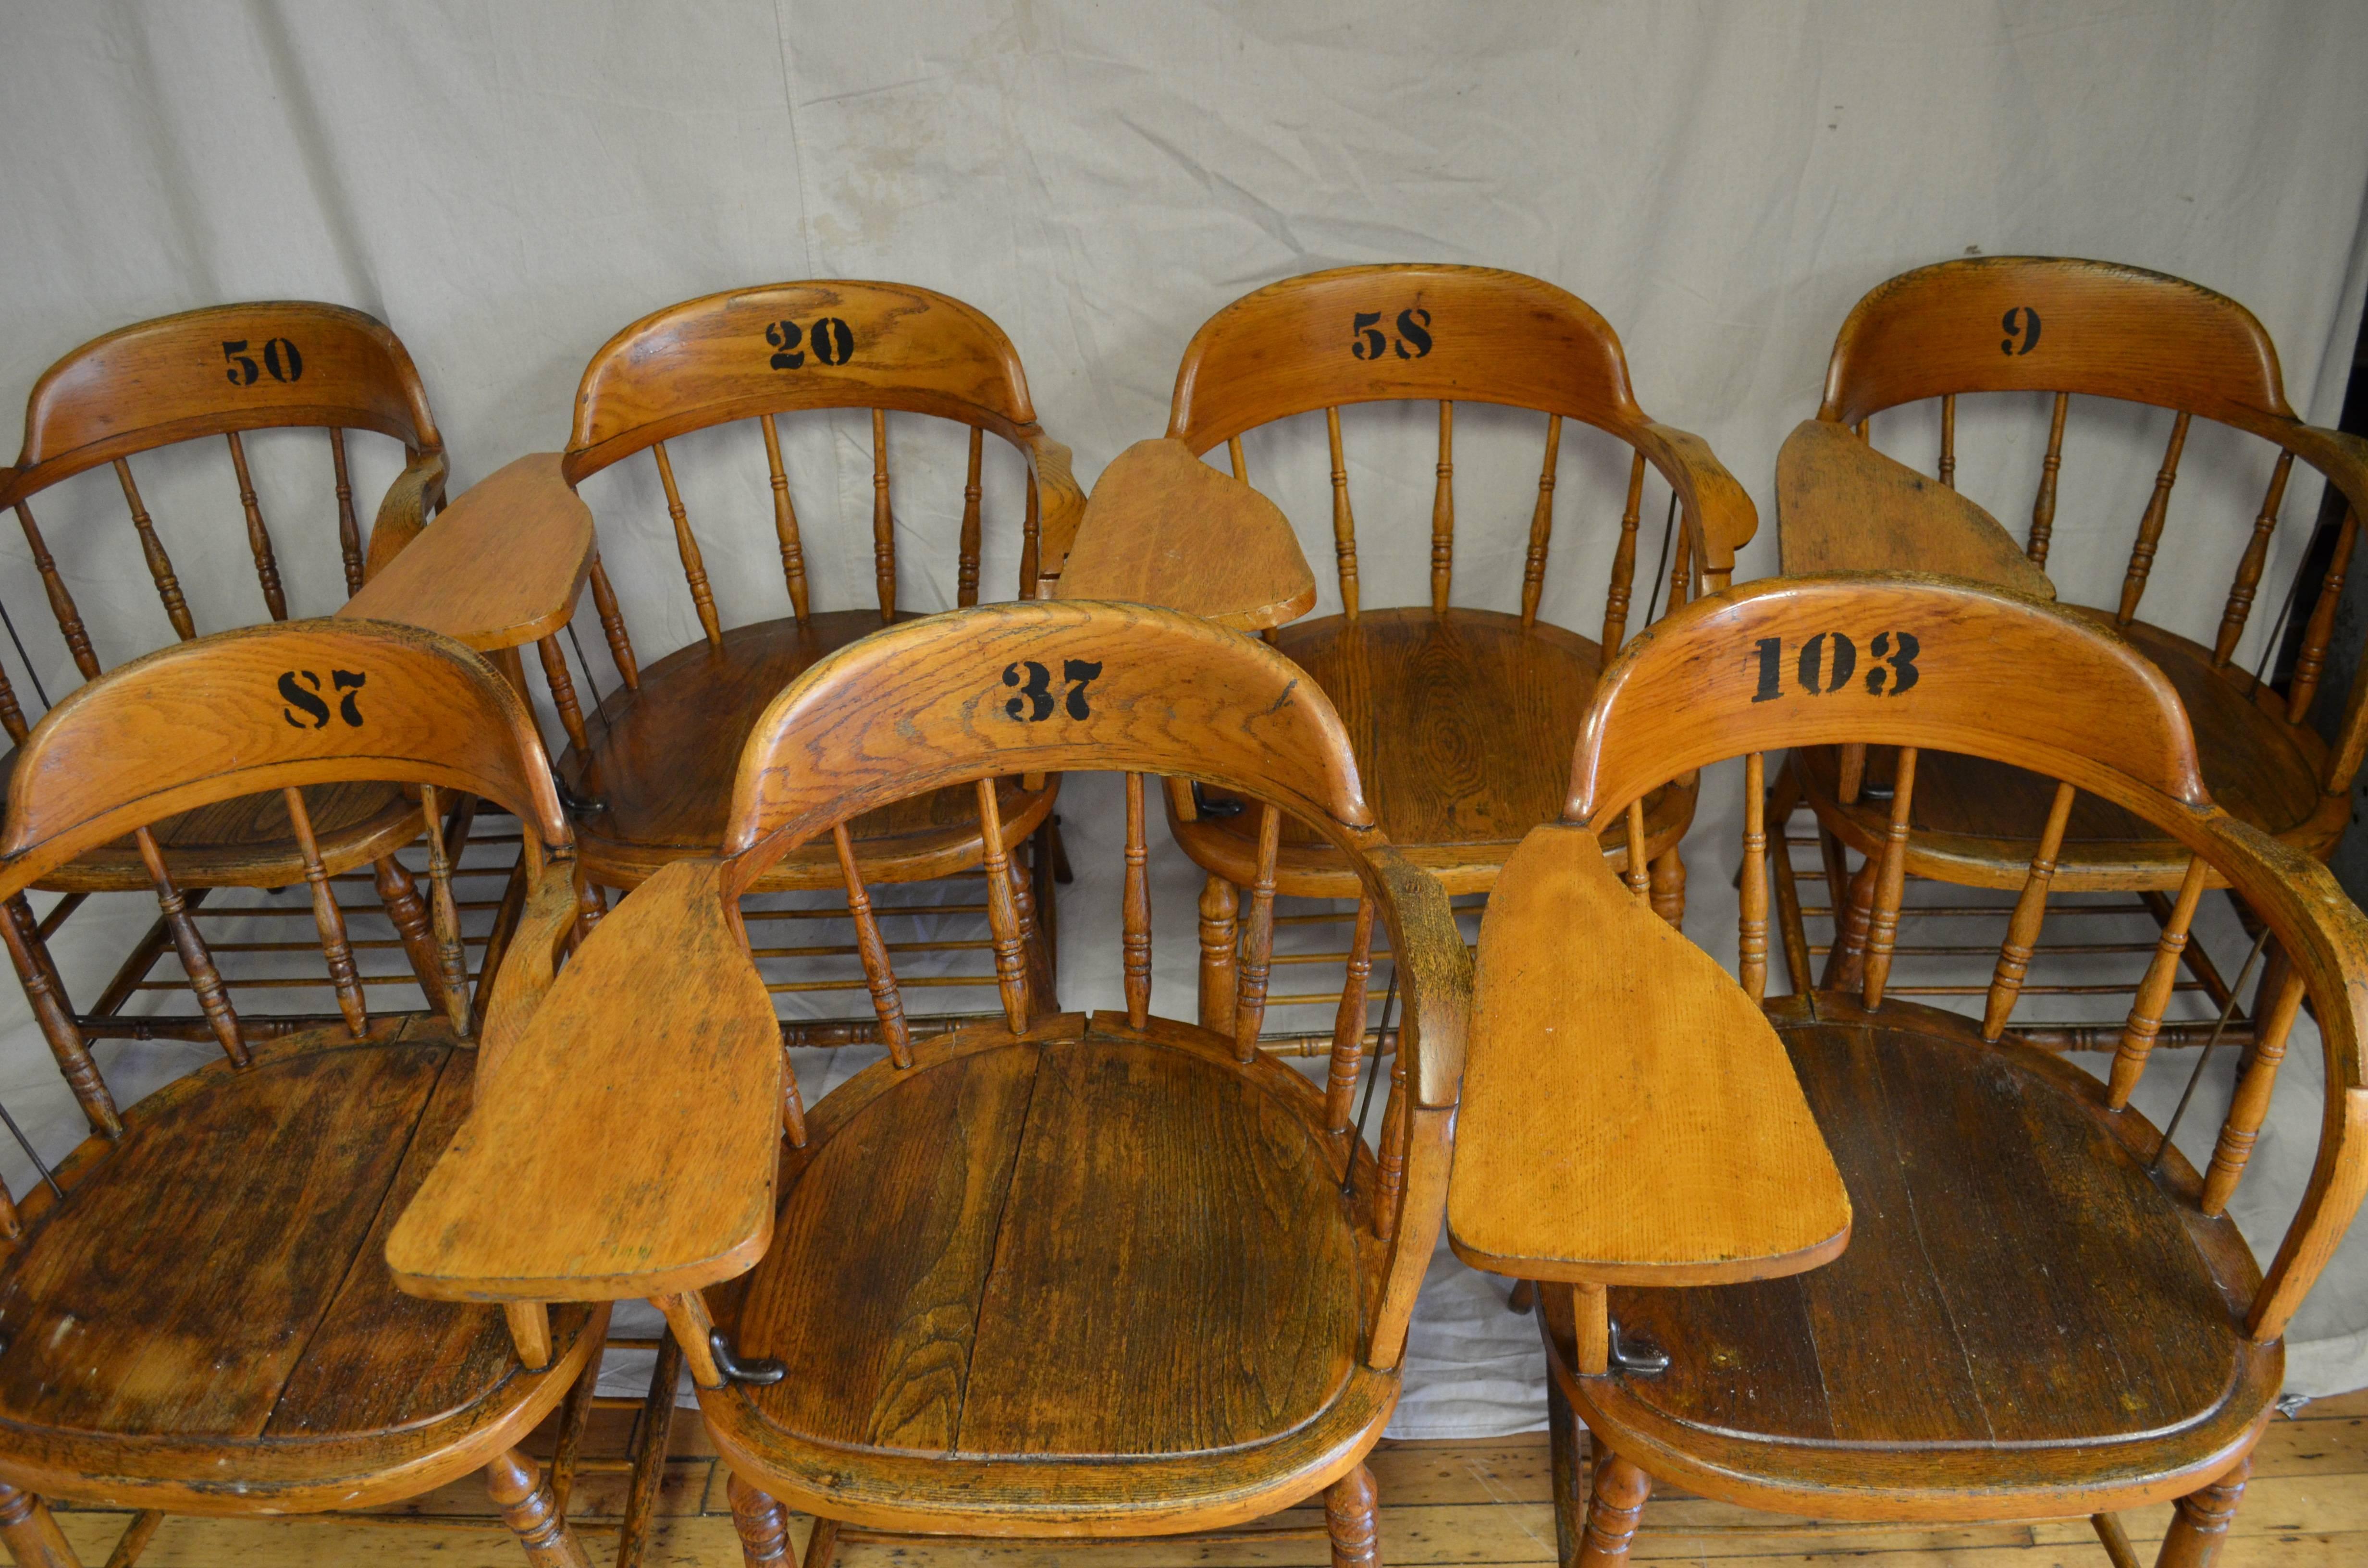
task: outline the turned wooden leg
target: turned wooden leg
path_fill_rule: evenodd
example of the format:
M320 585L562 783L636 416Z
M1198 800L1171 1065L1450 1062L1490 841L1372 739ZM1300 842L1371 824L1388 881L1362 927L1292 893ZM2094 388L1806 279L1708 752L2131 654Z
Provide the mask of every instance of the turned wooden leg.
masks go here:
M1361 1464L1326 1490L1326 1519L1333 1568L1379 1568L1375 1488L1371 1471Z
M2249 1474L2249 1456L2214 1483L2178 1500L2173 1519L2157 1560L2157 1568L2207 1568L2217 1560Z
M1673 845L1667 852L1648 862L1651 906L1672 927L1681 929L1686 900L1687 876L1679 847Z
M1559 1563L1565 1568L1576 1564L1584 1534L1587 1502L1587 1448L1584 1427L1550 1370L1547 1382L1553 1494Z
M1650 1476L1640 1468L1614 1453L1606 1451L1595 1470L1592 1495L1588 1513L1581 1550L1577 1559L1578 1568L1617 1568L1628 1561L1631 1543L1652 1484Z
M440 955L428 912L409 872L391 855L375 861L375 885L384 908L400 938L408 961L424 994L431 1015L445 1016L450 1010L441 979Z
M0 1483L0 1544L5 1544L17 1568L81 1568L78 1560L58 1528L47 1506L37 1496Z
M550 1476L555 1512L564 1519L567 1511L576 1468L597 1388L600 1357L593 1356L560 1406L555 1444Z
M747 1568L771 1568L791 1562L787 1512L780 1502L770 1495L746 1484L735 1472L727 1479L727 1496ZM819 1535L823 1522L817 1519L815 1532Z
M496 1457L484 1471L489 1494L534 1568L589 1568L585 1551L554 1506L552 1495L530 1458L513 1449Z
M1861 986L1881 858L1870 856L1850 879L1846 892L1846 901L1837 919L1834 944L1829 951L1821 984L1822 989L1851 991Z
M1508 1299L1508 1310L1516 1313L1529 1313L1534 1306L1536 1298L1536 1282L1527 1279L1518 1279L1514 1283Z
M1236 923L1237 894L1232 884L1213 873L1208 877L1199 903L1201 954L1199 980L1199 1021L1201 1027L1231 1039L1234 1029L1235 1004Z

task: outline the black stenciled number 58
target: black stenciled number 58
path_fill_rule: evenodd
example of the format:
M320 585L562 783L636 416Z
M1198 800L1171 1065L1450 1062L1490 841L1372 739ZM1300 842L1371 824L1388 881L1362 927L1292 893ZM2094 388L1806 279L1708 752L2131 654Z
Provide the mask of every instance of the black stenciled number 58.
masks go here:
M1395 339L1386 337L1381 329L1382 312L1359 312L1353 313L1351 355L1361 360L1378 360L1393 348L1399 359L1416 359L1429 355L1434 344L1429 329L1432 320L1430 312L1417 306L1397 312Z
M277 679L277 692L290 705L282 708L282 718L291 728L318 730L327 728L332 719L332 708L323 690L320 676L311 670L290 670ZM358 705L358 695L367 683L367 673L343 670L332 670L328 695L341 694L335 713L350 727L360 728L365 722Z
M1057 703L1052 688L1052 674L1047 665L1030 660L1008 665L1001 676L1004 686L1019 688L1019 694L1005 703L1007 716L1025 722L1043 722L1052 717L1057 705L1064 708L1071 719L1085 720L1091 716L1086 687L1104 671L1102 662L1070 659L1064 661L1061 678L1067 687L1064 700Z

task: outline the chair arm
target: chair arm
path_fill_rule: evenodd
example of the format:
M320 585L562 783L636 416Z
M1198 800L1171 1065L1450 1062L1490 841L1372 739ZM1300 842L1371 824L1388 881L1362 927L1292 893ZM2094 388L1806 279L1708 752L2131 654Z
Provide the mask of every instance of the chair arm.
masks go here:
M1179 609L1235 630L1258 631L1285 623L1312 608L1317 596L1316 581L1287 518L1272 502L1247 484L1206 464L1183 441L1156 437L1132 445L1102 472L1086 507L1052 597L1151 604Z
M1447 1209L1451 1244L1473 1267L1530 1279L1604 1285L1701 1285L1764 1278L1802 1271L1839 1255L1850 1235L1850 1202L1782 1044L1759 1009L1725 971L1628 891L1607 865L1594 832L1551 824L1531 832L1505 866L1483 918L1470 1049Z
M1788 577L1839 571L1878 572L1908 571L1966 578L2046 600L2056 597L2053 583L1998 521L1975 503L1861 442L1847 426L1822 420L1804 421L1782 444L1776 466L1780 571Z
M1648 420L1629 433L1633 443L1658 468L1679 495L1689 524L1696 529L1695 558L1708 586L1713 590L1730 585L1736 552L1754 537L1758 524L1757 511L1746 492L1713 455L1707 443L1692 434Z
M1040 433L1028 437L1021 444L1038 487L1040 507L1039 543L1034 583L1025 585L1034 597L1050 598L1084 516L1087 498L1072 472L1072 452L1064 445Z
M445 633L483 653L516 647L551 636L571 619L590 568L595 545L591 512L560 475L561 453L537 453L516 460L464 492L393 559L385 561L339 615L400 621Z
M443 503L449 472L448 460L443 450L426 450L412 459L383 496L373 522L365 566L365 584L411 542L426 526L430 513Z
M482 1097L498 1062L519 1039L557 978L561 948L582 916L575 860L550 861L531 891L493 979L478 1047L475 1093Z
M635 891L596 926L480 1091L470 1114L392 1231L385 1255L398 1287L432 1299L518 1301L591 1301L677 1294L745 1273L769 1244L780 1135L783 1064L778 1022L721 889L719 861L677 861Z

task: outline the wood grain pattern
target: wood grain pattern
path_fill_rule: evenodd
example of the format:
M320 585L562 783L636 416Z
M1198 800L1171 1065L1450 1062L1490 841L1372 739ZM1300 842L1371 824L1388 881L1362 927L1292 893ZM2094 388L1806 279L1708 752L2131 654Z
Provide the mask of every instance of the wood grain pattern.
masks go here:
M1852 1205L1775 1038L1750 1000L1709 958L1634 899L1606 865L1594 834L1554 824L1535 830L1508 861L1484 918L1456 1165L1449 1199L1450 1243L1474 1266L1538 1280L1696 1284L1763 1278L1813 1267L1839 1255L1850 1239Z
M594 542L591 513L560 476L560 454L540 453L518 459L463 493L337 612L341 617L401 621L437 631L478 650L521 646L555 632L572 618L588 574Z
M1316 602L1316 582L1286 517L1265 496L1204 463L1182 441L1156 439L1138 442L1115 458L1095 483L1054 597L1158 604L1242 630L1258 630L1293 620Z
M1964 577L2051 600L2055 585L1988 512L1864 444L1839 424L1810 419L1795 428L1778 453L1777 487L1780 558L1785 574L1801 575L1831 571L1907 571Z

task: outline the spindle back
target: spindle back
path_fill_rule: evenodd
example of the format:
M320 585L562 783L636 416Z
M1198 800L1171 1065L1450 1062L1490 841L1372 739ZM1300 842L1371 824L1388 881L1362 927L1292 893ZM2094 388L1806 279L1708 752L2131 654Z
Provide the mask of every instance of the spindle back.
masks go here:
M1762 753L1851 742L1898 747L1888 837L1843 931L1863 949L1862 1005L1880 1008L1900 903L1918 751L1929 747L2022 767L2061 780L2049 830L2059 839L2073 790L2087 789L2177 839L2192 852L2190 870L2132 1012L2104 1095L2111 1108L2124 1107L2146 1064L2205 876L2223 878L2269 926L2293 963L2281 993L2265 1005L2261 1037L2196 1201L2205 1213L2221 1212L2260 1124L2294 1015L2306 993L2320 1021L2329 1094L2314 1179L2248 1319L2257 1339L2275 1339L2341 1235L2368 1185L2368 1096L2359 1051L2368 1004L2368 923L2320 864L2218 809L2203 788L2183 707L2166 677L2137 652L2092 619L1952 578L1839 575L1770 581L1709 596L1646 631L1605 671L1576 750L1566 820L1601 832L1663 780L1742 753L1748 759L1740 964L1745 990L1757 1000L1765 987L1768 858ZM2027 897L2002 951L1985 1034L1996 1040L2011 1006L2043 901ZM2030 883L2043 893L2054 847L2043 839Z
M1529 409L1548 415L1546 448L1524 582L1523 619L1533 620L1546 559L1563 417L1600 427L1635 449L1606 625L1624 629L1645 466L1649 462L1669 482L1682 506L1691 568L1681 559L1678 574L1720 587L1730 579L1735 548L1749 540L1757 523L1750 503L1695 438L1653 422L1635 403L1620 339L1599 313L1574 295L1543 280L1498 269L1440 265L1395 265L1338 268L1275 282L1225 306L1197 331L1179 365L1167 434L1201 453L1227 443L1236 478L1247 479L1238 438L1250 428L1319 408L1326 410L1332 460L1335 532L1344 609L1352 617L1360 609L1352 516L1338 413L1342 405L1385 400L1438 399L1440 404L1438 485L1433 510L1433 608L1446 610L1453 554L1452 403L1481 402Z
M34 494L101 464L113 464L145 559L173 630L185 642L199 633L165 543L142 501L127 460L154 449L216 434L226 437L265 610L276 621L290 615L274 543L258 502L241 434L263 428L324 426L328 434L347 594L417 532L441 499L446 467L442 443L416 369L403 345L385 325L358 310L309 301L258 301L204 308L126 327L80 347L44 371L28 397L23 449L14 468L0 472L0 505L15 509L75 667L85 680L105 667L28 504ZM403 443L410 464L383 498L366 539L355 509L344 434L349 428L370 431ZM12 738L23 740L21 720L8 723Z

